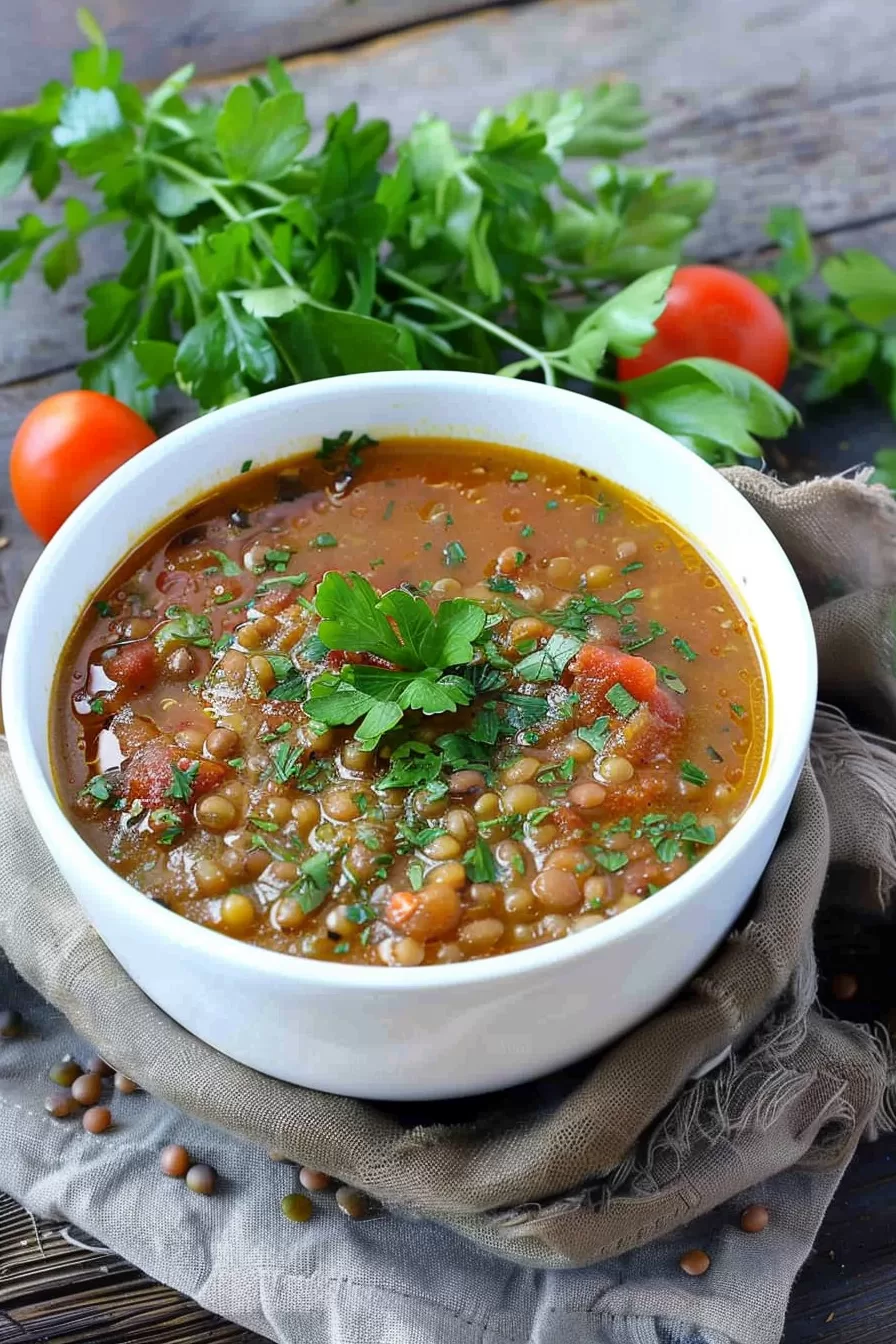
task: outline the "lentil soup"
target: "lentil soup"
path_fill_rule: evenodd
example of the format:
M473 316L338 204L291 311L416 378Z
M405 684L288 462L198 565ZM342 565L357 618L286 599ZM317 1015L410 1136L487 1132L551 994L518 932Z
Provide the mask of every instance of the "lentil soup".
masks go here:
M516 950L568 936L622 914L681 876L729 830L748 804L761 774L766 736L765 680L750 626L720 579L685 536L644 501L574 467L516 449L469 442L412 439L383 442L342 434L314 455L244 474L151 535L107 581L76 629L60 667L52 736L59 791L80 834L105 861L148 897L224 934L295 956L376 965L447 964Z

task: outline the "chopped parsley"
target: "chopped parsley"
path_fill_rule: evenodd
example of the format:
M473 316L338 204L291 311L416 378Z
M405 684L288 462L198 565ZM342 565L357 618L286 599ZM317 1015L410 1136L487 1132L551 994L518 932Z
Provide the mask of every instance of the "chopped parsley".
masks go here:
M609 851L596 847L590 847L593 856L599 865L609 872L617 872L626 866L629 861L628 854L623 851Z
M247 459L243 461L240 470L242 474L246 473L251 470L253 463L252 459Z
M618 681L606 691L605 698L620 717L626 718L630 716L639 708L640 702L625 689Z
M525 539L527 539L534 535L534 528L529 524L524 524L520 530L520 536Z
M451 541L443 548L443 555L445 564L449 567L460 565L465 563L467 559L467 554L462 544L457 541Z
M643 562L637 561L633 561L621 568L620 573L622 574L626 574L637 571L644 567Z
M321 906L330 892L331 884L330 872L331 856L321 849L300 865L300 877L284 891L284 896L296 900L304 913L309 914Z
M308 581L309 576L308 572L302 572L296 575L282 574L274 578L269 578L262 581L256 586L256 593L263 593L283 584L296 587L304 586Z
M226 577L233 577L242 575L242 567L231 559L227 554L219 550L211 549L209 554L215 557L218 562L218 567L222 575Z
M680 770L681 777L686 781L698 786L705 786L708 782L708 775L699 767L689 760L681 761Z
M518 590L513 580L506 576L500 575L489 577L486 582L487 586L491 591L509 593L514 593Z
M421 890L424 884L425 871L421 860L414 859L409 862L407 868L408 878L411 888L415 892Z
M287 783L299 771L301 764L301 749L297 746L291 746L287 741L281 741L273 755L273 760L275 777L282 783Z
M100 616L106 618L113 616L113 608L109 602L104 600L99 600L94 603L95 609Z
M472 883L489 883L494 881L497 875L497 870L494 857L488 843L483 837L479 836L473 845L464 856L464 865L467 876Z
M597 754L602 751L609 733L609 717L603 716L595 721L592 725L580 727L577 731L577 736L593 749Z
M183 827L179 816L170 809L160 808L154 810L150 815L150 820L154 826L160 826L164 827L158 837L159 843L167 847L171 846L183 833Z
M312 539L310 545L314 548L319 549L330 548L338 546L337 538L331 532L322 532Z
M81 791L81 796L88 796L103 804L109 803L113 800L114 794L113 790L106 778L102 775L95 775Z
M195 761L184 770L180 769L176 764L172 763L172 781L164 796L183 802L190 802L199 769L199 762Z
M660 664L657 668L657 673L660 680L666 687L677 694L685 694L688 689L680 677L671 669Z
M527 481L529 478L528 472L521 470L513 470L510 475L509 480L514 483L523 482Z
M735 702L731 702L729 707L734 715L739 718L744 716L746 712L743 706Z
M387 504L383 516L383 521L389 521L395 508L395 500L390 500Z
M105 707L103 698L99 696L92 699L89 703L90 712L97 715L101 715L105 713Z
M687 642L687 641L680 637L675 637L672 641L672 647L687 661L694 661L697 657L696 653Z

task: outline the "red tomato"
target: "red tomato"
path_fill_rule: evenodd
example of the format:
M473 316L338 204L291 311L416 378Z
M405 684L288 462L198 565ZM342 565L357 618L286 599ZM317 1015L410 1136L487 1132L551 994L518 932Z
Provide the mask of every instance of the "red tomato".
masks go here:
M651 373L675 361L696 356L710 357L730 362L759 376L776 389L782 386L789 363L789 338L785 322L772 300L750 280L728 269L707 265L679 267L669 288L666 306L656 324L656 334L635 357L618 360L618 379L627 380Z
M15 502L26 521L42 540L48 541L78 504L118 467L157 438L150 426L133 410L108 395L90 390L60 392L44 400L27 415L14 439L10 462L10 477Z

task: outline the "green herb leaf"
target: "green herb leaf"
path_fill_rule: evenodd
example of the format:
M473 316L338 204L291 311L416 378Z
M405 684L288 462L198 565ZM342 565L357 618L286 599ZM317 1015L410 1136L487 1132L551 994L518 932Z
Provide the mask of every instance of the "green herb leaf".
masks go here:
M199 761L191 763L185 770L180 769L176 764L172 762L172 783L166 791L166 797L185 802L190 802L193 790L199 769Z
M627 718L639 708L640 702L625 689L618 681L606 691L605 698L620 717Z
M660 664L657 668L657 673L660 680L667 688L678 694L685 694L687 690L686 686L679 676L671 669Z
M577 736L589 745L598 754L604 749L609 732L609 717L600 717L592 725L580 727L577 731Z
M479 836L472 847L466 853L463 860L467 876L472 883L487 883L494 882L497 876L497 868L493 854L487 842L483 837Z
M88 796L103 804L111 803L114 798L114 790L103 774L92 776L87 785L80 792L81 796Z
M216 127L216 140L227 174L235 181L251 180L266 182L278 179L291 167L308 140L310 132L304 113L304 98L297 92L282 92L261 102L254 89L246 85L238 85L230 91L218 116Z
M308 914L319 908L325 901L331 889L331 856L321 849L300 865L300 875L296 882L284 890L283 897L295 899L304 913Z
M467 556L463 546L459 541L451 541L444 548L443 553L445 564L450 567L460 565L466 562Z
M708 782L708 775L701 769L688 759L681 762L680 771L681 777L686 781L694 784L698 786L705 786Z
M516 664L515 673L522 680L531 682L556 681L560 678L567 665L580 649L582 642L577 636L561 631L550 636L543 649L529 655Z
M191 644L197 647L210 647L212 642L211 637L211 625L209 617L203 613L195 613L179 607L169 607L166 614L169 618L155 633L154 642L159 653L165 653L173 644Z
M672 641L672 646L686 661L691 662L696 660L697 656L696 652L690 646L687 641L680 637L675 637Z

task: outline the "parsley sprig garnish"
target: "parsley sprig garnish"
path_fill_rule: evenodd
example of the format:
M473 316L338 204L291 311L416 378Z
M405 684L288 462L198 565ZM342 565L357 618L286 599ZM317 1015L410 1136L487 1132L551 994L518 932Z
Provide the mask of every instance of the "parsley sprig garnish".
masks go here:
M461 598L442 602L434 612L424 600L398 588L380 595L362 575L331 572L324 577L316 592L315 607L321 619L316 635L327 649L370 655L388 666L347 664L338 673L324 671L311 682L306 710L313 720L327 725L356 724L355 737L371 747L399 723L407 710L417 710L429 715L451 712L473 700L473 687L465 678L445 670L473 661L473 643L485 628L486 612L475 603Z

